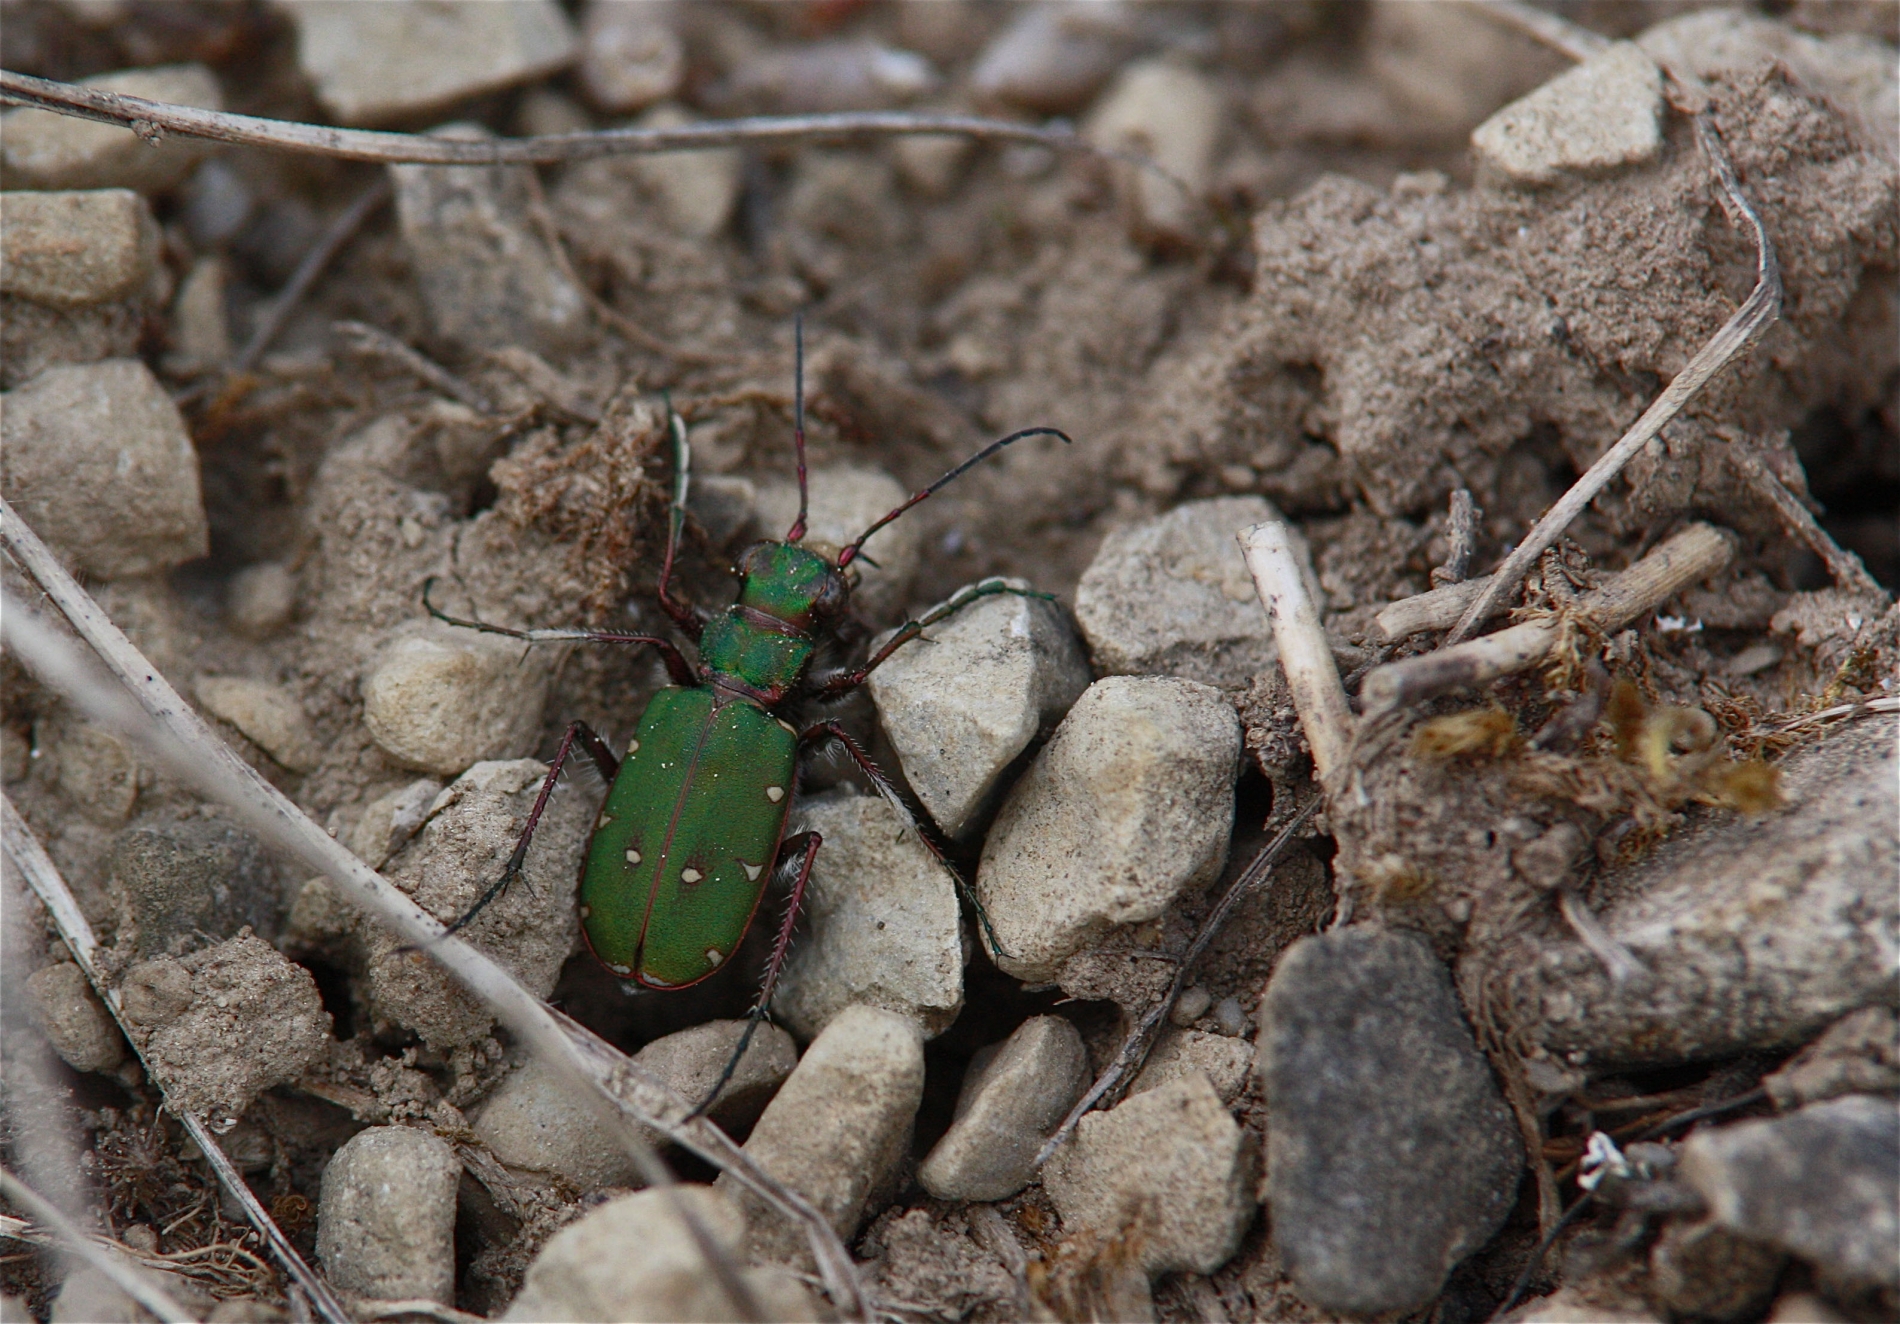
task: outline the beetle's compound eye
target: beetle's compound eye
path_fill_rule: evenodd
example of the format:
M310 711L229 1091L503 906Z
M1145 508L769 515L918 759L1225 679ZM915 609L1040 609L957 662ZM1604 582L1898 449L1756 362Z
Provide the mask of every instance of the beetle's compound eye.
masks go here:
M847 581L845 573L832 570L827 573L814 603L814 611L820 618L831 618L842 614L848 607L851 595L851 585Z

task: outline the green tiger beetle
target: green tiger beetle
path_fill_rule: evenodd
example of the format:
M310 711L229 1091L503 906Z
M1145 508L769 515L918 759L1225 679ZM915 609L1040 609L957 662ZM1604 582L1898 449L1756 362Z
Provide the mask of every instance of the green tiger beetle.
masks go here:
M668 426L676 457L676 477L657 597L659 605L698 650L697 667L669 639L652 635L576 630L515 630L447 615L423 598L430 615L446 623L526 640L648 645L657 651L674 683L651 696L622 759L583 721L568 725L518 843L500 878L447 932L463 928L520 874L531 840L567 760L578 744L610 785L586 851L580 886L581 927L592 953L612 974L645 988L678 991L710 977L738 949L777 870L795 868L791 893L745 1032L697 1114L713 1103L730 1079L769 1005L822 838L816 831L784 836L803 760L834 741L881 794L917 826L890 778L836 721L822 720L801 730L783 715L796 701L833 699L861 686L876 667L930 626L983 596L1027 592L990 579L972 586L899 629L860 666L813 675L813 656L848 613L855 575L847 574L869 537L981 461L1033 435L1071 438L1050 426L1020 430L993 442L876 521L833 556L804 545L808 512L801 323L795 329L794 439L800 511L783 539L748 546L733 569L741 583L736 603L715 614L676 598L671 582L684 520L690 472L684 421L668 407ZM928 833L919 835L969 897L969 892Z

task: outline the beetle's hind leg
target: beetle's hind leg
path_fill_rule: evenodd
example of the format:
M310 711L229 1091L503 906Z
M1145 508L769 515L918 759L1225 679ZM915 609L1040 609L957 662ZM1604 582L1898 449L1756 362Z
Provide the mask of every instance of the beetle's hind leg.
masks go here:
M746 1052L759 1024L765 1017L789 948L796 919L799 914L816 855L823 839L820 833L809 831L788 838L781 844L777 859L781 862L800 855L793 889L762 981L760 995L749 1015L746 1027L711 1090L689 1115L688 1120L701 1116L712 1106L735 1073Z

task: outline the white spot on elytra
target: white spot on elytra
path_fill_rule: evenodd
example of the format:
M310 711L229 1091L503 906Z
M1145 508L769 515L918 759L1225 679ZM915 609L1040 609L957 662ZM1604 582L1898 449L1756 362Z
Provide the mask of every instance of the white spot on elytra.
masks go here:
M724 954L720 952L717 948L708 948L705 953L708 963L713 966L717 966L724 960Z
M756 865L747 863L743 861L739 861L749 881L753 881L757 879L762 871L762 865Z
M782 728L787 732L796 735L796 727L782 719L775 719Z
M610 962L607 967L614 973L623 976L629 976L633 973L631 967L624 965L615 964Z
M628 848L625 853L625 857L628 863L638 866L642 861L642 854L637 850L632 848Z
M785 793L783 787L774 785L767 787L765 793L768 800L773 803L776 803L783 799Z
M640 748L640 742L637 738L630 741L626 754L630 757L637 753Z
M592 911L590 905L582 904L579 908L579 915L581 919L585 920L591 917Z
M612 815L603 813L599 817L599 825L604 826L611 824L614 820Z
M682 881L689 884L693 884L701 881L704 875L699 870L689 867L683 870L681 875Z

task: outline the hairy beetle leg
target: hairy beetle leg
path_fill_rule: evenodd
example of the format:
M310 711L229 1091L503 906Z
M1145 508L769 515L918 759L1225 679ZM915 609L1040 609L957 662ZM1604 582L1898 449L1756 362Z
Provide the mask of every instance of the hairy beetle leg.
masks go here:
M691 687L701 683L698 675L671 641L661 637L640 634L574 629L547 629L525 630L494 625L477 619L452 616L435 607L429 596L436 580L432 575L423 584L423 605L431 617L446 624L522 640L527 643L568 642L650 645L659 653L674 684Z

